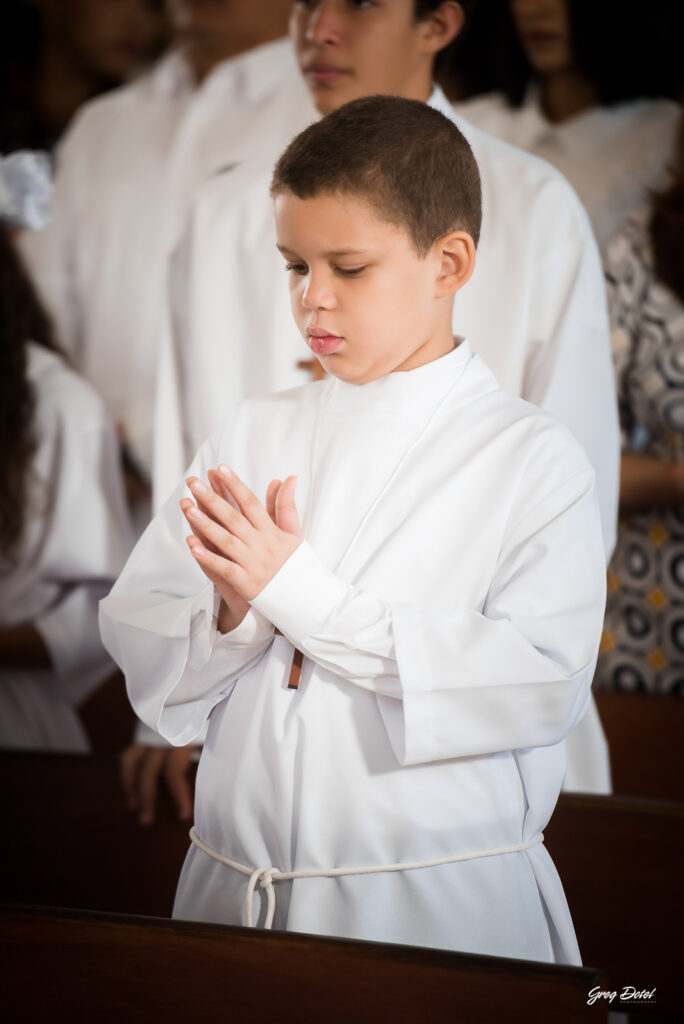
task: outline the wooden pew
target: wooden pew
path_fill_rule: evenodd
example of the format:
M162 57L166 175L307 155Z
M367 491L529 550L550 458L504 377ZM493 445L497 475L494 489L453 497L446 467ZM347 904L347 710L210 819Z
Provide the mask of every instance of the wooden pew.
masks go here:
M684 778L682 750L684 734L684 700L680 697L633 693L617 693L597 691L595 697L597 707L609 745L614 793L618 795L684 802Z
M168 800L162 800L156 825L142 829L122 802L115 757L90 758L5 753L0 756L7 841L1 846L0 901L74 907L92 910L159 916L170 915L178 875L188 844L187 823L178 821ZM684 806L611 797L562 794L546 833L546 844L558 868L572 913L584 962L605 969L614 987L625 985L657 990L655 1006L643 1013L678 1013L684 1006L678 990L683 933L681 852L684 847Z
M2 1005L4 1018L13 1024L68 1020L118 1024L122 1021L171 1024L193 1024L197 1021L230 1021L239 1024L289 1024L380 1024L491 1024L542 1021L546 1024L606 1021L606 1003L587 1006L588 993L605 982L596 970L399 946L139 918L39 910L32 908L4 908L0 916L4 974Z
M648 1014L672 1014L672 1020L684 1020L684 990L681 986L681 968L684 945L684 874L681 867L684 848L684 806L671 803L564 793L545 832L545 842L560 874L574 923L583 961L605 967L612 990L629 984L639 990L657 989L653 1005L638 1008L645 1020Z
M118 776L118 761L115 754L88 757L64 755L2 752L0 756L5 842L0 847L0 902L16 902L162 916L170 916L177 881L188 845L189 822L179 822L167 793L161 794L155 826L142 828L124 802Z

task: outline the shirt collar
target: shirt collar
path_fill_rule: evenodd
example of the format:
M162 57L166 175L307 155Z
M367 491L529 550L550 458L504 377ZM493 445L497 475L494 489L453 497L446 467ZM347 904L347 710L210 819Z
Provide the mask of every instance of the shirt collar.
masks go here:
M219 63L209 74L201 88L207 93L224 90L227 84L241 97L241 101L253 103L279 88L288 88L291 79L300 78L291 42L288 38L282 38L255 47Z
M173 48L153 66L148 75L149 85L153 93L171 98L188 95L194 88L193 76L187 60L179 49Z
M453 106L439 86L435 84L430 97L428 101L428 105L442 114L455 124L472 148L477 145L478 129L464 117L457 113Z
M208 94L225 89L228 84L249 102L254 102L285 82L287 76L299 76L290 40L285 37L256 47L220 62L209 73L198 91ZM149 78L152 90L158 94L171 97L185 95L195 91L194 77L189 63L182 50L175 47L152 68Z
M365 384L352 384L331 377L326 384L324 403L329 412L338 415L367 413L371 416L379 416L411 421L420 420L457 384L472 357L472 353L467 340L458 338L459 343L450 353L410 371L396 371Z
M519 109L515 143L523 149L534 151L545 143L551 142L578 157L595 155L598 148L610 148L616 139L635 128L650 106L648 102L632 101L609 107L597 106L586 110L567 120L557 124L551 123L542 111L539 88L532 84L527 90L523 106Z
M428 100L428 105L437 110L452 121L456 120L454 109L441 88L437 84L433 84L433 88L430 96Z

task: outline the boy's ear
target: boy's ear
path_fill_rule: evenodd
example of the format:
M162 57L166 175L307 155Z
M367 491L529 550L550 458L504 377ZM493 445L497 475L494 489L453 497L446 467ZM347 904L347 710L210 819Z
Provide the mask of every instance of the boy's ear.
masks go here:
M445 0L440 6L423 17L420 23L423 30L422 39L426 52L435 55L451 43L460 33L465 23L465 15L461 4L452 0Z
M462 288L470 278L475 268L475 244L471 235L464 231L454 231L434 242L433 250L437 266L437 275L435 281L435 297L439 298L456 292Z

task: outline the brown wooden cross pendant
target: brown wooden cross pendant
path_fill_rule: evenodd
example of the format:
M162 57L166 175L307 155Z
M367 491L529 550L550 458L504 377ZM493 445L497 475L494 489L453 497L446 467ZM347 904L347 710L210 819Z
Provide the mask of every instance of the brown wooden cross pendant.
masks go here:
M299 650L295 648L287 686L290 689L298 689L303 661L303 653ZM276 628L275 635L283 635L280 630Z

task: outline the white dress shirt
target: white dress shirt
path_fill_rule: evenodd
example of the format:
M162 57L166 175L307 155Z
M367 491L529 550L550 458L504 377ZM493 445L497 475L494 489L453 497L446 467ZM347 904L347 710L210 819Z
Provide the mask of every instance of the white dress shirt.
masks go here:
M627 216L647 201L650 190L662 184L667 175L667 164L672 152L679 111L678 105L670 100L636 100L609 107L597 106L560 123L550 122L541 108L538 89L529 89L521 108L511 107L503 95L491 94L456 104L456 111L477 127L546 160L564 174L577 192L588 213L602 253L616 230Z

